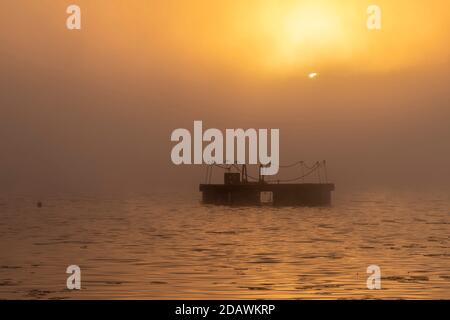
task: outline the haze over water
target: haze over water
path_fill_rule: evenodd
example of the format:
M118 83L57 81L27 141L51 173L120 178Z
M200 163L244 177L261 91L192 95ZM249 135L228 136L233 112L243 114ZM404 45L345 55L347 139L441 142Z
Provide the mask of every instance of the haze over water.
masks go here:
M450 114L448 84L450 80L449 3L443 0L421 1L376 1L383 11L382 30L370 31L366 26L368 2L360 0L339 1L333 0L168 1L118 0L78 1L82 14L81 30L66 30L67 3L52 0L26 1L5 1L0 4L1 73L0 80L0 191L10 193L76 193L118 191L139 193L177 186L195 188L204 169L196 167L175 167L170 160L171 134L177 128L192 130L194 120L202 120L205 128L280 129L280 160L282 165L304 160L310 163L327 159L335 183L341 186L449 186L450 177L449 124ZM313 80L310 73L319 73Z

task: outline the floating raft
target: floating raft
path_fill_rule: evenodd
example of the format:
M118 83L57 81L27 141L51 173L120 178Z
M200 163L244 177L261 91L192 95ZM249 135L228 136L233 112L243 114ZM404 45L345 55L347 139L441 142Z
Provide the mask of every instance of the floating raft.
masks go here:
M276 183L254 182L241 182L239 177L230 177L235 173L225 173L225 184L200 184L199 189L202 194L202 201L206 204L235 205L260 205L264 203L262 200L263 196L269 195L270 201L266 201L276 206L327 206L331 205L331 195L335 188L334 183Z

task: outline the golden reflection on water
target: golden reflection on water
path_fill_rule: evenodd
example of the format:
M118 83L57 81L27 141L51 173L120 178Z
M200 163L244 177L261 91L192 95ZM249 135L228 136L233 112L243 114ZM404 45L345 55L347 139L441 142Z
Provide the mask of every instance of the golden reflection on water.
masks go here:
M264 298L268 299L417 298L450 298L450 200L448 194L433 195L369 193L338 196L332 208L256 208L203 206L198 201L198 195L153 195L115 199L80 197L45 198L43 208L37 208L35 199L25 197L5 198L0 200L0 298L65 299L69 298L198 299ZM66 289L66 267L73 264L80 265L82 272L82 291L70 291ZM380 265L382 274L382 290L368 290L366 286L366 268L372 264Z

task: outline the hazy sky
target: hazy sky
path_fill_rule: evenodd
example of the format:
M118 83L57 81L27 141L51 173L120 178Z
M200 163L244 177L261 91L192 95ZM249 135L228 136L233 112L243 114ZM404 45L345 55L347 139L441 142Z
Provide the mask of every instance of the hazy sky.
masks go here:
M175 128L185 127L191 130L194 120L203 120L204 127L229 128L280 128L281 162L288 163L301 159L312 162L324 159L328 160L330 176L338 186L405 185L450 186L450 105L449 101L450 5L447 0L350 0L280 1L270 0L228 1L72 0L19 0L0 2L0 190L14 192L66 192L114 190L143 191L171 185L196 187L204 178L204 168L191 166L175 167L170 160L170 134ZM67 5L77 3L82 9L82 30L70 31L65 28ZM366 9L372 3L382 8L382 31L369 31L366 27ZM319 72L318 78L308 79L309 72Z

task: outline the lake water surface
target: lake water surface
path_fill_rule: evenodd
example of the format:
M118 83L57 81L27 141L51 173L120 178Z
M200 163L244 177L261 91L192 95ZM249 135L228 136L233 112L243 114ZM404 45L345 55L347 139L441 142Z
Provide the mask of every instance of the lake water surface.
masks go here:
M329 208L292 208L204 206L199 202L200 194L162 194L133 196L110 199L103 197L51 197L37 199L29 196L0 198L0 299L71 299L75 298L98 299L220 299L247 298L288 299L401 298L450 299L450 197L448 193L436 194L377 192L336 194L333 206ZM79 265L82 272L82 291L69 291L66 287L66 268L70 265ZM382 275L382 290L368 290L366 268L371 264L379 265ZM43 202L42 209L35 206L38 200Z

